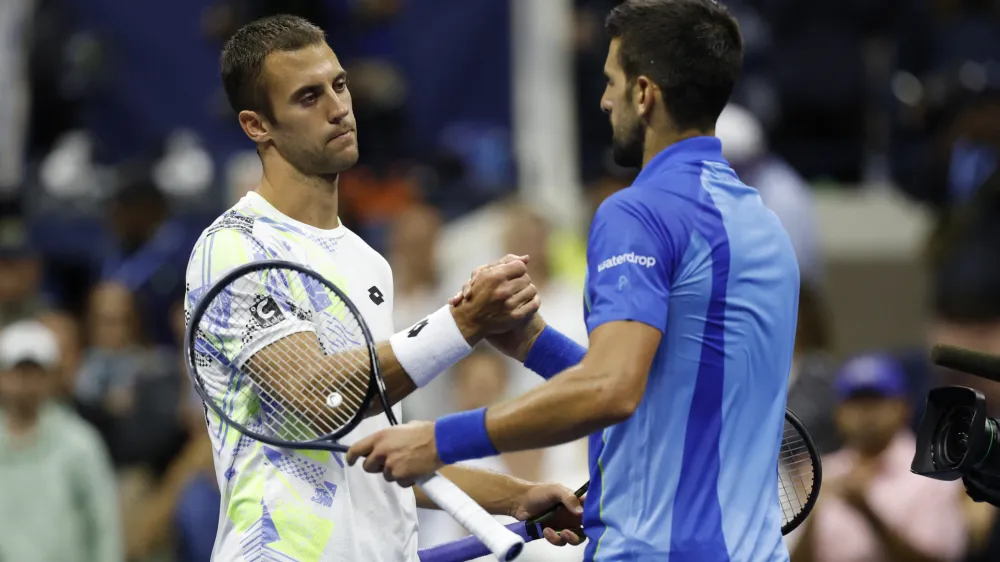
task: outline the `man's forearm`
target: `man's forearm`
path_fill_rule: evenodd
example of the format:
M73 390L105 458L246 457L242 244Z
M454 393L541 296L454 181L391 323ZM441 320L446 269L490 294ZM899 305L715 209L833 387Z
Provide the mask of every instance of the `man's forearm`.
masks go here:
M382 341L375 346L382 374L386 387L386 392L390 405L394 405L416 390L417 386L413 380L405 371L395 355L388 341ZM367 414L369 416L382 412L383 408L380 400L375 399L372 403Z
M548 447L573 441L625 419L632 413L616 406L616 402L607 393L607 376L590 371L582 364L571 368L554 378L551 384L541 385L513 400L489 407L486 414L486 429L495 448L502 452Z
M862 501L857 507L859 511L869 523L875 534L879 536L889 555L890 559L902 562L942 562L939 558L924 553L914 547L903 537L883 521L874 511L866 501Z
M387 398L393 406L418 388L418 381L427 382L466 355L480 338L478 326L467 319L453 316L452 307L445 307L437 311L404 332L397 333L389 340L376 344L376 351L386 387ZM368 412L369 416L382 411L382 404L376 399ZM408 372L404 364L408 365L417 372ZM397 356L406 353L405 358Z
M441 468L440 473L455 484L467 494L488 512L495 515L511 515L517 505L519 498L523 497L532 484L508 475L489 471L456 465ZM438 509L437 505L433 503L419 487L415 487L416 498L418 507L432 509Z

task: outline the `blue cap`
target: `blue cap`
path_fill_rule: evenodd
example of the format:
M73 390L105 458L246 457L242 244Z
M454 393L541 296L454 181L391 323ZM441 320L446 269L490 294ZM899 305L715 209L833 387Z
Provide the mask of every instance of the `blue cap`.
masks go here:
M844 364L839 371L834 384L835 389L841 398L845 399L862 392L872 393L892 398L907 396L908 389L907 378L900 363L894 358L887 354L868 354L853 358Z

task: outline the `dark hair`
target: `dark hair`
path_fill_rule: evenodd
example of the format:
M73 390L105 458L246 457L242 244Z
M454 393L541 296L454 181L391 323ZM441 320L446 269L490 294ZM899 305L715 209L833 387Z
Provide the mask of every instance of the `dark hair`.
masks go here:
M223 84L231 107L235 111L251 110L263 113L267 118L273 120L273 112L263 79L264 62L267 56L276 51L295 51L325 41L324 31L300 16L277 15L256 20L245 25L238 30L227 41L221 54L221 72Z
M643 74L660 88L666 105L677 129L712 129L727 103L742 69L743 43L738 23L724 6L713 0L627 0L611 11L604 25L609 36L620 41L619 61L630 83Z

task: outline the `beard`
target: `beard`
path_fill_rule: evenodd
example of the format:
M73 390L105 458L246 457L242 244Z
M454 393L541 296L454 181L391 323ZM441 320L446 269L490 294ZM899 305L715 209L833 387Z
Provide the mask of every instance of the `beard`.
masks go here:
M626 123L622 129L613 131L612 145L614 162L619 166L627 168L642 168L645 149L645 126L639 119L635 119L630 123Z
M276 143L276 147L289 164L305 176L327 176L339 174L353 167L358 161L358 152L356 140L352 149L343 149L335 151L325 143L318 146L308 144L299 137L287 136Z

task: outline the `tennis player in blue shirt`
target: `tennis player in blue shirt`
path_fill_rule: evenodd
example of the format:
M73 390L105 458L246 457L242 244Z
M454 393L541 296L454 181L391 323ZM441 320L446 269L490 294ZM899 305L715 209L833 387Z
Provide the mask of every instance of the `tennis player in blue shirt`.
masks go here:
M788 236L753 188L743 185L724 159L713 128L742 69L742 40L737 23L723 6L711 0L628 0L613 10L605 23L612 40L606 64L607 86L600 105L610 116L616 162L643 168L632 186L609 197L596 212L589 234L585 316L590 336L589 349L583 349L536 317L522 330L493 340L493 344L550 380L518 398L486 408L387 429L356 444L348 455L351 462L365 456L364 468L406 485L446 464L511 451L551 446L590 435L591 484L583 513L587 561L752 562L789 560L781 535L777 466L796 323L799 271ZM547 529L551 542L566 540Z

